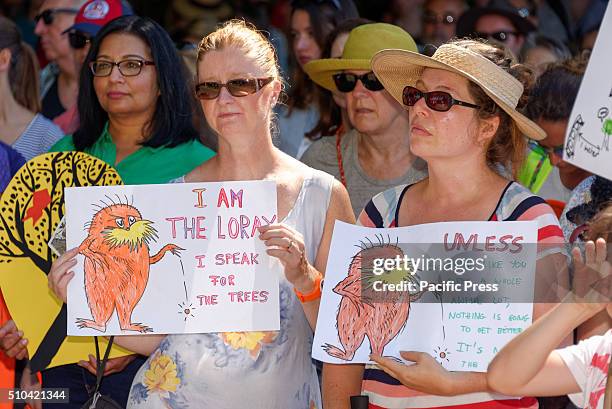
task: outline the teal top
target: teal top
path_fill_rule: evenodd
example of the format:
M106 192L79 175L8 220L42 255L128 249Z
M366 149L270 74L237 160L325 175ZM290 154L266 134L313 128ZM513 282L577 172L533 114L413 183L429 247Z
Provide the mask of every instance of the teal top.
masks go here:
M83 151L102 160L115 168L125 184L152 184L165 183L185 175L202 163L214 156L215 152L206 147L196 139L171 148L165 147L154 148L143 146L116 164L116 147L109 132L107 123L102 134L92 146ZM76 150L73 141L71 134L61 139L50 148L51 152Z

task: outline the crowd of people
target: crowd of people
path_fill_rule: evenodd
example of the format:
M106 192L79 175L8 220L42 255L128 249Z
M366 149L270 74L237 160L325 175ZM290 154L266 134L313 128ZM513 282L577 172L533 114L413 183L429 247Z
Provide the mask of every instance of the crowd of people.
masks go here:
M137 15L147 6L124 0L46 0L29 2L24 16L15 12L18 2L6 2L0 19L0 193L23 163L46 152L83 151L115 167L125 184L273 180L277 186L278 223L258 230L269 255L279 260L280 292L280 331L258 333L259 353L232 344L231 333L119 336L114 341L134 354L107 360L101 391L123 408L350 408L351 395L368 395L370 408L566 408L567 400L549 398L568 395L579 407L610 408L612 391L605 392L612 349L610 279L600 281L597 293L583 286L593 272L601 279L611 273L612 181L563 161L564 140L570 117L607 4L605 0L576 1L498 0L468 2L463 0L387 1L386 12L359 17L368 5L346 0L243 1L229 2L192 0L172 2L172 16L184 15L165 28L154 19ZM317 364L310 355L335 220L373 228L391 228L452 221L536 221L539 249L537 271L551 273L569 292L566 302L533 303L533 324L498 352L486 372L448 372L428 353L403 351L404 362L372 354L370 364ZM0 294L0 387L70 388L70 404L28 402L32 408L82 408L96 382L96 359L44 369L37 378L28 368L28 336L13 322ZM59 256L47 274L53 296L65 302L78 248ZM164 380L151 379L157 370L165 371Z

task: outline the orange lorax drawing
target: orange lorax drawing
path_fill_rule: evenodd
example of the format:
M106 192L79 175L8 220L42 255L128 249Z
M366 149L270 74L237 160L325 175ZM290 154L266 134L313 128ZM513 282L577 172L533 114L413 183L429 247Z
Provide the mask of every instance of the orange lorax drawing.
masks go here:
M150 256L149 244L157 239L157 231L151 226L153 222L143 219L138 209L128 203L113 203L100 208L93 217L89 227L88 235L79 247L79 253L84 256L84 270L85 292L93 319L78 318L76 322L79 328L91 328L105 333L107 323L116 309L121 330L125 331L152 332L154 329L140 323L133 323L131 319L132 313L142 296L148 283L150 266L161 260L168 251L176 255L183 249L173 244L166 244L155 256Z
M350 264L348 276L336 285L333 291L342 297L337 314L337 330L342 349L327 343L322 346L326 353L336 358L348 361L352 360L356 351L360 348L366 336L369 340L371 353L383 356L384 347L398 335L405 326L409 316L410 303L418 299L423 293L411 294L407 291L399 291L380 293L375 292L372 287L373 281L378 280L397 283L402 280L414 280L413 275L408 271L393 270L377 277L372 272L373 260L377 258L395 258L404 254L401 248L392 244L385 244L382 237L378 237L379 244L361 244L361 249L353 258Z

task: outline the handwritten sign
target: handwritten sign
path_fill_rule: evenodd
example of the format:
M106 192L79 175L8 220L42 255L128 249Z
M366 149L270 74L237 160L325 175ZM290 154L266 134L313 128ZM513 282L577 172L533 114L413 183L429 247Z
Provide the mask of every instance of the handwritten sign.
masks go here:
M484 371L496 352L514 336L531 324L532 316L535 266L537 253L537 222L465 222L439 223L389 229L373 229L336 222L334 230L313 346L313 357L324 362L337 363L368 363L370 353L400 358L399 350L415 350L429 353L449 370Z
M612 153L610 142L612 135L612 77L609 72L612 61L609 50L612 45L612 6L608 5L583 79L571 114L565 139L564 160L605 178L612 179Z
M266 181L248 182L197 183L66 189L66 232L68 248L79 247L75 276L68 286L68 335L128 335L144 333L190 333L279 330L279 286L280 264L266 254L264 243L258 237L258 227L277 223L275 183Z

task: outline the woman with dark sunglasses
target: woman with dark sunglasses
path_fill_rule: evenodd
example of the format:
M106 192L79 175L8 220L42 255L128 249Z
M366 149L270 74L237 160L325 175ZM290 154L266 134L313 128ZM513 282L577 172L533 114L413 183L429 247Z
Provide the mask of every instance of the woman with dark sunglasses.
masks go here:
M512 59L510 52L503 47L470 40L456 40L440 46L432 57L401 50L387 50L377 53L372 60L372 69L387 91L407 109L410 121L410 148L412 153L426 160L429 176L418 183L401 185L377 195L366 204L358 220L359 224L370 227L385 228L439 222L533 220L537 222L538 245L547 244L546 252L538 255L537 272L539 278L556 278L559 282L536 285L536 295L542 287L548 290L558 284L568 287L568 278L555 267L565 265L562 231L552 209L542 200L511 179L524 154L525 137L541 140L545 135L544 131L518 111L526 103L525 92L530 73ZM415 365L407 365L379 356L371 356L374 365L324 365L324 386L325 408L348 408L349 396L362 392L369 396L370 404L377 408L442 407L499 408L509 406L523 408L538 407L535 398L515 398L489 394L485 373L469 372L448 372L427 352L404 351L401 356L408 361L415 361ZM537 304L553 294L547 293L534 302L534 320L554 304Z
M341 58L315 60L307 64L305 69L315 83L328 90L341 93L345 96L348 117L353 129L341 136L332 136L321 138L312 144L301 159L305 164L333 175L347 187L356 216L372 196L399 184L414 182L426 176L424 163L410 153L408 140L409 124L405 111L384 88L370 68L370 59L377 52L386 48L398 48L416 51L416 46L411 36L399 27L382 23L362 25L353 29L348 36Z
M181 67L173 42L163 28L152 20L135 16L125 16L113 20L103 27L93 41L80 75L79 111L80 127L73 135L66 136L53 146L52 151L83 151L105 161L116 169L125 184L149 184L166 183L187 173L215 154L199 142L191 120L195 102L183 72L176 67ZM70 388L70 404L58 403L61 408L80 408L89 398L89 389L97 377L90 373L93 364L84 355L81 362L42 370L42 385L46 388ZM127 402L130 385L135 374L145 360L142 356L133 355L109 361L100 393L109 396L124 408ZM59 268L56 262L51 269L50 276ZM54 408L53 404L45 404L45 408ZM16 334L17 328L12 328L12 333Z
M239 20L229 22L202 40L198 49L197 84L195 89L207 121L218 136L218 154L179 180L186 182L213 182L227 180L271 180L277 183L278 222L260 229L260 239L264 241L270 255L281 262L269 272L280 276L280 332L221 333L117 338L117 343L151 357L134 378L128 408L159 408L176 407L180 401L185 407L202 408L257 408L276 409L321 407L318 377L310 356L313 329L315 325L321 292L320 288L335 220L354 221L346 190L330 176L307 167L274 147L271 132L273 109L278 100L282 88L278 65L272 45L261 32ZM169 383L159 384L150 377L162 368L177 368Z
M293 52L293 71L290 75L290 88L288 92L289 97L286 105L277 106L278 140L277 146L284 152L299 159L309 144L324 135L329 134L329 130L340 124L338 118L332 118L332 112L327 109L330 105L332 98L331 93L321 89L311 81L304 71L304 65L310 61L321 58L326 39L331 31L340 23L346 20L359 17L356 7L352 0L293 0L291 3L290 36Z

